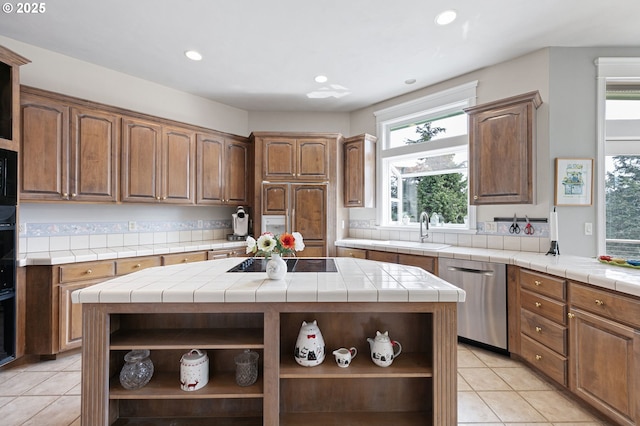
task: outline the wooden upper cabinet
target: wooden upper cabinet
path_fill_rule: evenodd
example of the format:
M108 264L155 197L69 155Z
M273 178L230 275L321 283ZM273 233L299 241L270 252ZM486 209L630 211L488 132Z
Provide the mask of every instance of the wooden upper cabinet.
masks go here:
M115 202L118 198L118 155L120 140L120 116L89 109L79 108L71 108L70 163L69 167L70 183L69 197L73 200L80 201L108 201Z
M60 201L69 196L69 109L67 105L48 98L23 93L21 97L22 133L20 180L20 200L47 200Z
M130 118L124 118L123 122L122 167L122 201L151 202L159 202L179 204L193 204L195 199L195 133L185 129L163 126L158 123Z
M122 187L122 201L153 202L160 200L160 183L162 131L161 125L136 119L123 118L123 135L121 159Z
M469 138L470 150L469 173L470 203L475 204L530 204L534 202L534 187L535 153L534 149L536 122L536 110L542 102L538 92L534 91L513 97L465 109L469 117Z
M197 134L197 194L196 203L201 204L208 204L243 205L248 202L249 146L247 142L231 139L227 139L221 135L213 134Z
M0 45L0 103L2 106L0 109L0 148L16 151L19 151L20 141L20 96L19 67L31 61Z
M295 184L291 186L292 206L292 226L290 230L300 232L303 236L305 244L315 241L320 242L324 242L327 237L327 185L299 184Z
M289 190L289 183L263 183L262 206L262 215L288 215Z
M308 181L325 180L329 179L329 140L322 138L311 138L299 139L283 137L279 138L266 138L264 142L263 159L263 178L267 180L303 180Z
M164 127L163 132L161 179L162 187L160 196L162 201L168 203L191 204L195 203L195 133L189 130L176 128L172 128Z
M343 146L344 176L344 207L364 207L371 208L375 207L375 187L376 183L375 150L376 137L368 134L363 134L346 139Z

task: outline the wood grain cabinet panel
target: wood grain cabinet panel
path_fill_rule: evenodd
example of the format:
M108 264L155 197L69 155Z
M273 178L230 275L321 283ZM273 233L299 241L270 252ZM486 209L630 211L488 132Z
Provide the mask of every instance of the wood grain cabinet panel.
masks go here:
M36 95L26 91L22 97L22 124L23 132L21 164L22 163L20 196L22 200L45 201L117 202L118 198L118 153L120 142L120 117L116 114L75 105L67 101Z
M640 419L638 412L638 394L640 390L638 384L638 368L640 364L640 333L632 328L580 309L572 308L570 347L571 359L570 369L571 379L571 391L621 425L636 425Z
M232 139L216 134L198 134L197 136L197 204L222 205L245 205L248 201L249 180L252 175L249 170L249 142Z
M159 181L161 166L161 159L162 129L159 124L131 118L123 118L123 135L121 161L122 169L122 201L155 202L160 200L160 185Z
M314 256L324 256L327 248L327 186L322 184L317 185L311 184L293 184L291 187L292 207L293 205L291 230L302 233L305 243L305 250L299 254L307 257ZM322 254L317 250L322 248Z
M336 252L337 257L350 257L354 258L367 259L367 251L368 250L343 247L337 247Z
M52 99L23 93L21 97L22 121L22 128L20 184L20 200L47 200L60 201L68 197L69 189L69 107Z
M189 130L170 127L164 127L163 132L161 179L162 184L161 195L161 201L165 203L184 204L195 204L195 133Z
M289 187L289 183L263 183L262 212L263 215L284 215L288 214Z
M534 147L536 123L535 116L536 109L542 103L539 93L535 91L521 95L465 109L469 117L469 140L470 150L469 173L469 187L472 204L530 204L534 202L534 177L535 155Z
M343 147L344 165L344 207L360 207L371 208L375 207L375 185L376 187L375 149L376 137L368 134L364 134L345 139Z
M329 179L329 140L322 138L293 138L283 137L281 138L265 138L263 152L263 179L268 180L288 180L321 181Z

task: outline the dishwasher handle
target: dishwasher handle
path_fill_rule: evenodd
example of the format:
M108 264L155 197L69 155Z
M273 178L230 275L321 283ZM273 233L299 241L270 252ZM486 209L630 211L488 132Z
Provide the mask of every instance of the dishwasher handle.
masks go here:
M469 273L483 275L488 276L492 276L494 275L494 271L490 270L482 270L470 268L461 267L453 266L449 266L447 269L450 271Z

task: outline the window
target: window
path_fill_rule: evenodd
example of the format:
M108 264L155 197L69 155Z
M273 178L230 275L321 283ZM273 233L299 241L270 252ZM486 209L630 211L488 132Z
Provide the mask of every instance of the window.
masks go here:
M607 254L628 259L640 257L640 229L636 229L637 219L640 215L640 139L640 58L599 58L597 62L598 70L598 203L598 253Z
M381 137L378 146L378 201L378 224L385 226L416 226L421 212L425 211L430 215L433 227L468 229L470 224L475 224L475 210L468 205L468 139L467 116L462 109L475 104L475 90L477 82L464 85L411 102L375 112L378 122L378 133Z

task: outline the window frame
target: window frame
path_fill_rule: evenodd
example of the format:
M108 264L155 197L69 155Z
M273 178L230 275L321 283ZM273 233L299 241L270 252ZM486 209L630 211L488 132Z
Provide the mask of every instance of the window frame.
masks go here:
M377 197L379 204L376 213L376 221L379 227L395 229L403 228L414 229L419 226L415 222L409 225L403 225L399 217L398 224L391 224L388 220L390 205L390 199L387 195L390 178L388 163L391 159L428 153L429 156L450 151L455 147L466 145L468 150L469 140L468 133L464 135L434 139L426 144L419 143L390 148L390 134L393 129L403 126L439 118L451 112L456 112L475 105L478 80L471 82L384 109L373 112L376 118L379 141L377 145L377 170L381 171L377 175ZM470 204L467 199L468 211L468 226L458 225L440 227L435 231L475 232L476 224L476 207Z
M597 159L596 163L597 179L596 213L597 223L597 253L605 253L606 247L606 213L605 198L606 170L605 166L607 133L606 128L606 93L607 83L614 82L635 84L640 85L640 58L624 57L600 57L595 60L597 71Z

